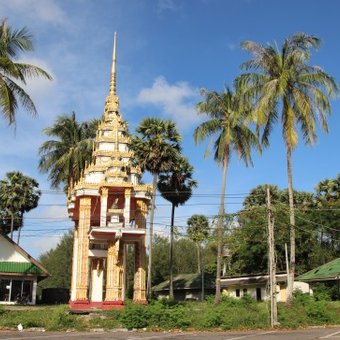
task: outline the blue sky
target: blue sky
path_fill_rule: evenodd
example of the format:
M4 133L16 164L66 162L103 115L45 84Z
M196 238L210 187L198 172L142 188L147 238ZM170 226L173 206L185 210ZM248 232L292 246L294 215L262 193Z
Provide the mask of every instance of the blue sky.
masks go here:
M250 57L239 48L242 41L251 40L263 43L276 41L280 45L284 38L296 32L304 32L317 35L322 39L321 49L313 53L312 63L319 64L340 82L340 70L337 64L340 59L339 35L340 25L338 18L340 3L336 1L248 0L229 1L219 0L92 0L0 0L0 14L15 28L28 27L35 37L35 50L20 59L42 66L54 76L54 82L36 79L29 82L27 89L37 105L39 116L33 119L26 112L18 111L16 130L7 126L4 120L0 121L1 138L0 149L0 178L8 171L18 170L37 179L43 192L39 207L26 215L21 245L35 257L55 245L64 231L73 227L67 217L65 197L61 192L51 191L46 175L38 173L38 148L46 139L41 130L51 125L58 115L75 111L80 121L101 117L108 90L114 31L118 34L118 90L122 115L128 121L131 133L143 117L152 116L175 120L183 136L184 153L195 167L195 177L200 185L187 205L178 209L176 223L182 226L193 213L203 213L211 216L217 213L221 179L221 172L212 159L203 159L205 146L195 147L192 134L200 119L195 112L195 104L200 100L199 89L203 87L220 91L240 73L239 65ZM335 177L339 171L340 160L336 152L340 139L340 104L337 99L332 102L333 111L329 121L331 131L326 135L320 133L318 142L312 147L304 146L302 140L293 157L294 185L297 190L313 191L316 184L322 179ZM279 126L271 136L271 147L260 156L254 155L254 168L247 168L234 157L228 174L227 194L240 194L227 200L227 211L238 210L245 193L259 184L271 183L285 189L287 181L285 151ZM159 200L156 218L157 232L167 236L171 209L165 201ZM207 193L212 194L210 198L199 196Z

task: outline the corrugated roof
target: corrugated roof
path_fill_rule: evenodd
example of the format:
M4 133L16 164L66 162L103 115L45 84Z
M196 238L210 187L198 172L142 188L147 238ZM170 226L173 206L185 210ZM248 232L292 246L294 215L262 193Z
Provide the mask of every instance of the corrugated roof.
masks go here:
M201 287L201 274L196 273L194 274L178 274L178 275L174 277L173 281L174 289L200 289ZM204 279L204 284L205 288L214 288L215 286L215 278L209 274L205 274ZM153 287L152 290L156 292L165 290L169 290L169 280L167 280Z
M0 272L3 273L11 273L30 274L43 274L42 270L32 263L18 262L0 262Z
M302 281L320 281L335 280L339 279L340 275L340 258L336 258L338 259L333 260L304 274L300 275L297 279L297 280Z

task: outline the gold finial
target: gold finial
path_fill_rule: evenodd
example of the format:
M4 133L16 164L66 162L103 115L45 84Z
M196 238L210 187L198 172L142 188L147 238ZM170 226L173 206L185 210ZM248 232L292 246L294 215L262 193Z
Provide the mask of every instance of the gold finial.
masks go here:
M116 43L117 45L116 31L114 34L113 53L112 62L111 77L110 90L110 94L116 95Z
M111 73L110 86L109 93L106 99L105 108L105 115L109 112L115 111L119 111L119 101L118 97L116 93L116 58L117 46L117 42L116 31L114 34L113 52Z

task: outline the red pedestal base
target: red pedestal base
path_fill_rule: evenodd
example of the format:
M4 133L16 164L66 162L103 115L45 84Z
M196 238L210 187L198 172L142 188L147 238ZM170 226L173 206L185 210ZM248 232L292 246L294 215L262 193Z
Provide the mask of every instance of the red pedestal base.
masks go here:
M120 309L124 308L124 301L120 300L116 301L104 301L102 304L102 309L105 310L116 309Z
M93 302L85 300L80 300L82 301L69 301L69 306L71 311L80 312L80 311L87 312L93 311L95 309L107 310L114 309L120 309L124 308L124 301L113 301Z

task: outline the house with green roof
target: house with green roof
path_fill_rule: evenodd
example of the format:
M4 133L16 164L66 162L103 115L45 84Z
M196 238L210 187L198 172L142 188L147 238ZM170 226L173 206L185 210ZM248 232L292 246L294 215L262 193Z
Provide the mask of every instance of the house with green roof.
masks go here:
M299 276L297 279L301 281L308 282L334 281L340 281L340 258L337 258L306 273Z
M0 235L0 304L13 304L18 302L30 304L36 304L36 297L37 283L49 275L47 270L37 261L6 235Z

